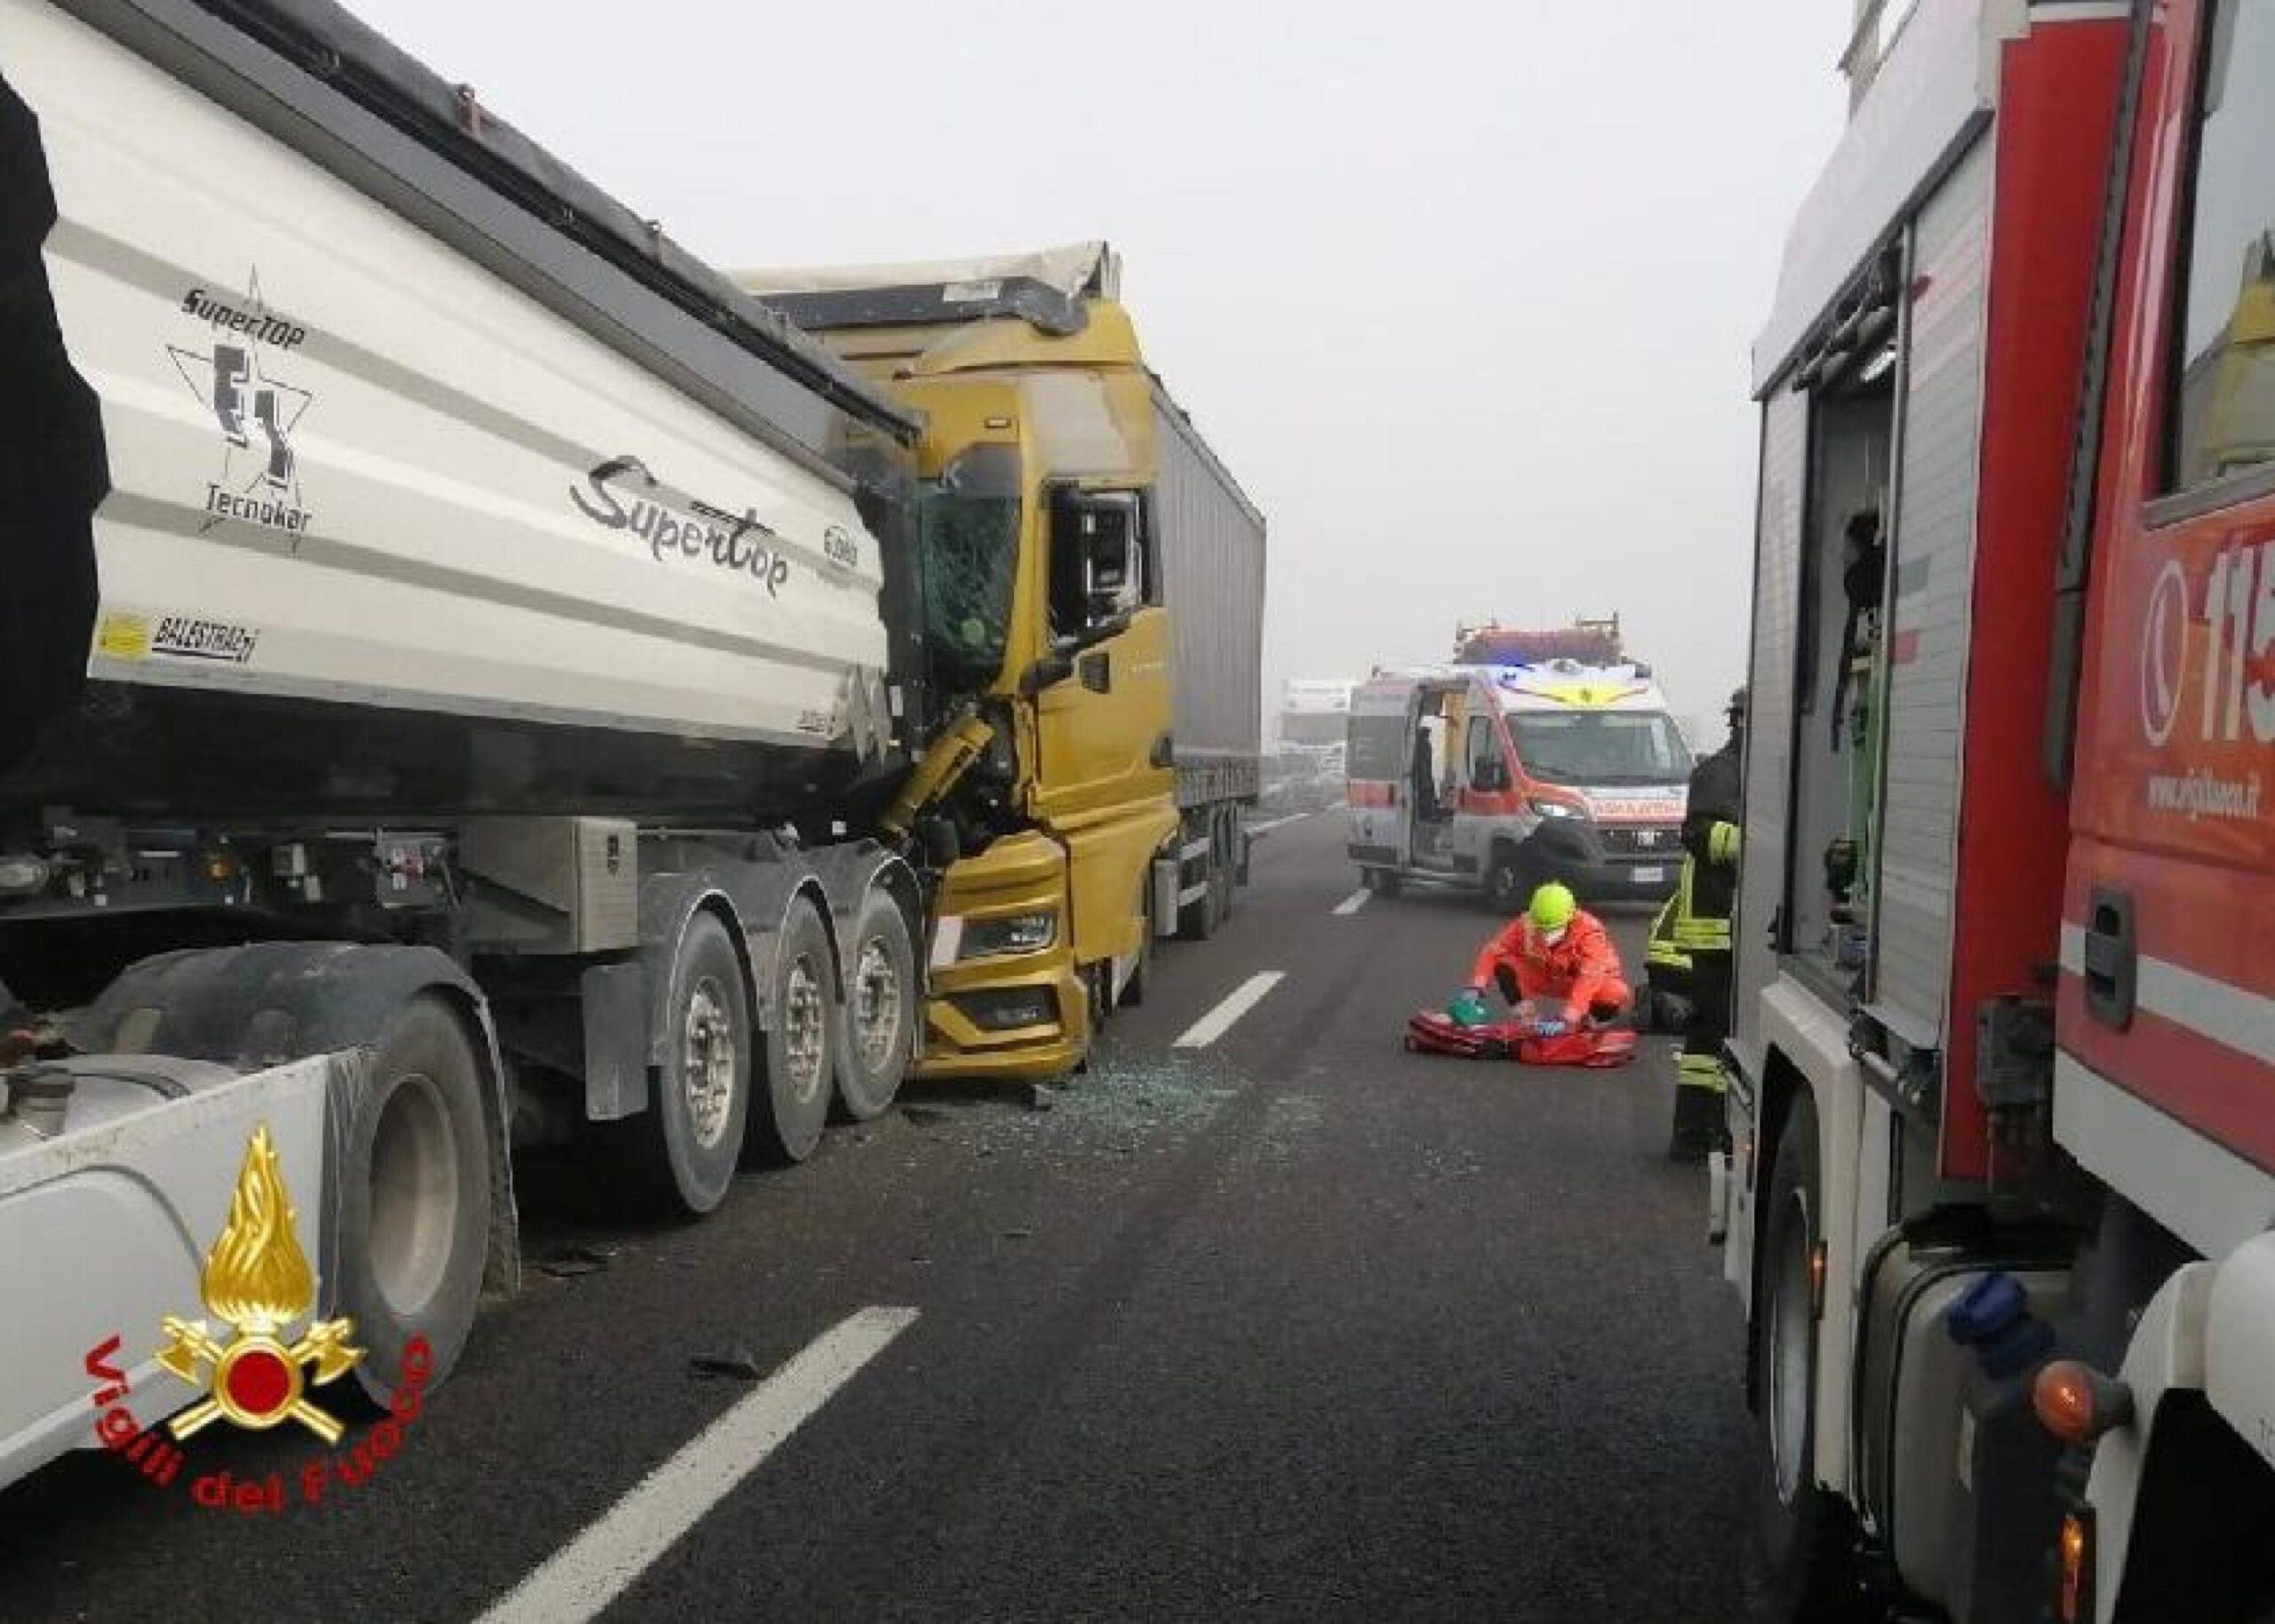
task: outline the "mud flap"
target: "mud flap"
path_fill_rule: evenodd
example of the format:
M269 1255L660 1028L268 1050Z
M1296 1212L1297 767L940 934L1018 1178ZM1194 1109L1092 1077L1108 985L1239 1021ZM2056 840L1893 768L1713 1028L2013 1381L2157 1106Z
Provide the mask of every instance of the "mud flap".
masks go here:
M76 702L84 681L98 604L92 514L108 490L108 467L97 397L73 371L61 336L41 251L58 219L36 121L27 104L0 78L0 577L7 585L0 594L0 772L30 752L43 728Z

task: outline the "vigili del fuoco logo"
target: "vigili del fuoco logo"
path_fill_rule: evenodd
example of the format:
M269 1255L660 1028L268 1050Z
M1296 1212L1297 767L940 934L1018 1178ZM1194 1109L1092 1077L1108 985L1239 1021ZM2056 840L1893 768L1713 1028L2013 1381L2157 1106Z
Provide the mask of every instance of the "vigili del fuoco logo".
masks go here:
M144 1428L127 1407L129 1379L117 1361L124 1338L115 1333L86 1356L86 1373L100 1385L92 1396L98 1439L161 1489L172 1487L187 1457L180 1445L219 1420L260 1432L295 1423L328 1446L340 1445L347 1427L314 1393L352 1372L364 1357L349 1318L316 1318L315 1276L297 1237L296 1218L268 1127L262 1124L251 1134L224 1225L206 1256L199 1286L204 1309L226 1335L204 1318L164 1318L156 1364L203 1395L158 1428ZM400 1449L404 1429L419 1413L421 1392L432 1373L432 1350L423 1336L411 1338L386 1415L348 1447L311 1459L296 1474L300 1502L315 1505L333 1482L356 1486ZM190 1494L199 1506L250 1512L281 1511L285 1504L285 1473L238 1479L225 1471L192 1478Z

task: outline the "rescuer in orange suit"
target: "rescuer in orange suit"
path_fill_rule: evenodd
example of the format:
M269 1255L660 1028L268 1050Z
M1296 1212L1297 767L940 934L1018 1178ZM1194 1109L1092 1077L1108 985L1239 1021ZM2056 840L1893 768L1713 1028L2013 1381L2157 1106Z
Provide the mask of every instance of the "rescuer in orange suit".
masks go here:
M1451 1014L1465 1025L1481 1023L1484 1014L1482 991L1489 984L1497 985L1523 1019L1533 1020L1543 1036L1557 1035L1586 1021L1608 1022L1624 1013L1633 1001L1616 948L1600 921L1579 908L1569 888L1553 881L1536 889L1528 910L1495 935L1478 954L1470 985L1455 1000Z

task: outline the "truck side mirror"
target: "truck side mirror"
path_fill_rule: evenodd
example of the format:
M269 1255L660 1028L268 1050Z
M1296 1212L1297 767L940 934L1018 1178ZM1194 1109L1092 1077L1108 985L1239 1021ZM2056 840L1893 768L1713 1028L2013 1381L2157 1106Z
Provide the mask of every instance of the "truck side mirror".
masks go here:
M1510 774L1506 763L1497 759L1488 759L1476 763L1472 772L1472 787L1479 791L1491 792L1505 792L1512 786Z

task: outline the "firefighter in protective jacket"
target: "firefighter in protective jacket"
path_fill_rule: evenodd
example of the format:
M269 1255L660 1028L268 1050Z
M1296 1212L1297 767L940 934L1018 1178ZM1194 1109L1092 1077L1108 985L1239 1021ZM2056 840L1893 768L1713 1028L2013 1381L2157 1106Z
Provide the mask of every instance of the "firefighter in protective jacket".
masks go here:
M1533 1021L1541 1036L1554 1036L1588 1021L1608 1022L1625 1011L1632 999L1615 947L1600 921L1579 909L1569 888L1554 882L1539 887L1526 911L1488 942L1476 959L1470 984L1454 1000L1450 1010L1456 1019L1470 1025L1484 1019L1483 988L1496 984L1521 1018Z
M1699 1160L1721 1142L1724 1119L1720 1048L1731 1028L1731 920L1737 881L1743 784L1741 768L1748 695L1743 687L1731 697L1728 714L1730 734L1723 747L1697 764L1689 781L1683 837L1687 857L1670 927L1675 946L1690 959L1691 1011L1678 1072L1670 1155L1677 1160Z

